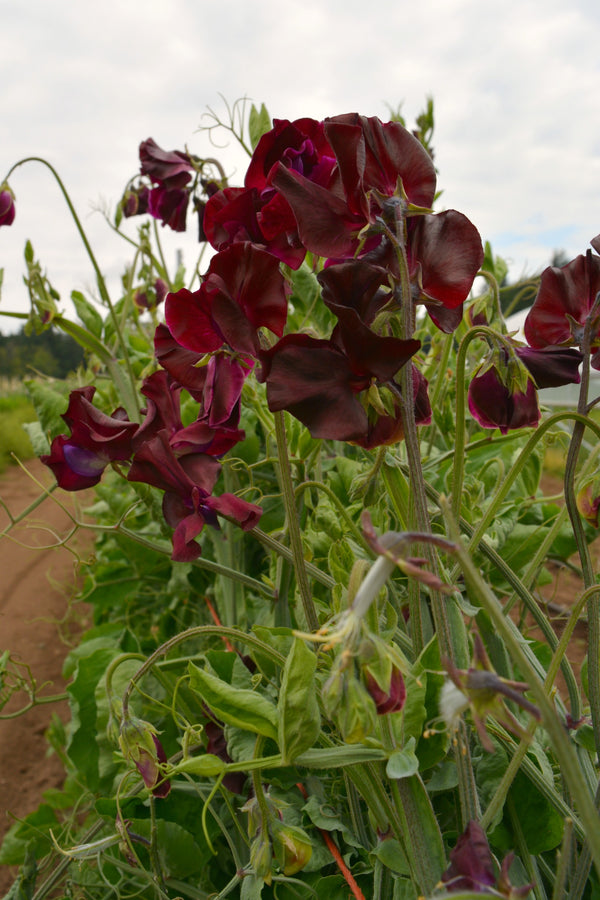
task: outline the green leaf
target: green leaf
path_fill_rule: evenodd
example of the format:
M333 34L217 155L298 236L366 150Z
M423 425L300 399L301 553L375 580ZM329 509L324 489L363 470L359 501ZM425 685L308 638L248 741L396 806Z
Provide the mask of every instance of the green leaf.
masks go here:
M204 863L204 858L200 847L188 830L174 822L159 818L156 822L156 841L163 871L166 878L186 879L201 869ZM149 839L151 824L148 819L132 819L130 826L133 832Z
M252 150L254 150L263 134L267 133L272 128L270 116L264 103L262 103L259 111L253 103L250 110L248 128L249 126L249 133Z
M19 865L23 863L29 849L33 849L38 859L47 854L51 848L50 830L57 827L57 820L54 810L46 804L42 804L32 813L26 816L23 820L16 823L10 828L3 841L0 850L0 865Z
M67 689L71 699L72 721L72 730L70 739L66 749L69 757L78 770L83 781L93 791L97 791L100 787L99 757L100 753L97 741L97 720L98 712L95 695L95 689L104 676L107 667L119 651L115 648L101 648L88 656L79 660L73 681Z
M398 874L407 875L411 874L410 867L401 846L398 841L392 838L387 839L379 842L370 854L377 859L390 870Z
M277 740L278 731L277 724L277 708L265 697L257 691L235 688L190 662L189 667L190 687L212 711L215 716L227 724L236 726L248 731Z
M102 335L103 325L103 319L95 308L85 296L80 291L74 290L71 293L71 299L75 307L76 313L82 323L93 336L100 339Z
M284 764L289 764L299 755L310 748L315 742L320 732L321 722L316 693L315 676L317 662L315 653L309 649L302 639L296 637L285 664L278 706L279 719L278 736Z
M415 738L411 737L404 748L393 753L389 759L386 768L386 773L389 778L397 779L401 779L409 777L417 773L419 769L419 762L414 752L414 748L416 743Z
M50 453L50 443L39 422L33 421L34 422L23 423L22 427L27 434L31 443L35 456L39 457Z
M48 383L37 380L27 380L25 384L29 395L32 401L44 432L52 439L57 436L66 432L67 428L61 415L66 412L68 402L63 392L55 391Z

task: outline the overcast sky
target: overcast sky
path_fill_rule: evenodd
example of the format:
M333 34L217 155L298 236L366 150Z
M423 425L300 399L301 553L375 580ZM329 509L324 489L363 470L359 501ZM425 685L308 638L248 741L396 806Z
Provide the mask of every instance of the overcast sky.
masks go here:
M216 154L198 128L208 105L223 114L222 94L229 102L246 95L277 118L322 117L352 111L387 119L388 107L400 105L410 125L430 94L435 99L435 146L442 205L463 211L509 263L512 280L546 266L555 248L576 256L600 230L600 4L593 0L453 0L301 0L104 0L95 4L66 0L0 0L0 129L0 180L13 162L28 155L44 156L59 170L83 220L115 297L129 251L92 209L106 203L113 209L128 179L138 170L138 143L151 136L166 150L185 148L201 156ZM20 168L10 180L18 202L14 226L0 229L0 265L6 269L0 310L27 311L28 302L22 281L24 241L28 238L63 298L93 285L93 275L57 187L38 163ZM180 247L191 266L198 248L193 229L166 242L169 255ZM233 185L243 182L243 156L232 148L220 152ZM11 331L20 324L0 316L0 331Z

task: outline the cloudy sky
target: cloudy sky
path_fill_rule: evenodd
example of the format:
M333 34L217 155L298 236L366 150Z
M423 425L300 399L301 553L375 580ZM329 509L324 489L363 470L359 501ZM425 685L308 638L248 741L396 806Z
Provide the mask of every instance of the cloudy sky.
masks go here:
M114 207L128 179L137 171L139 141L151 136L166 150L187 148L198 155L216 155L205 134L198 130L208 106L224 115L223 95L229 102L246 95L277 118L322 117L350 111L387 118L388 105L401 107L410 125L430 94L434 97L436 120L435 146L442 206L457 208L469 216L496 251L508 260L512 279L543 268L556 248L576 256L600 230L600 6L593 0L439 0L358 2L353 0L107 0L94 4L65 0L1 0L0 178L19 157L43 156L61 172L116 298L120 274L129 258L127 246L109 231L97 207ZM29 307L22 280L24 243L28 237L64 301L74 289L93 288L93 275L55 183L39 163L21 167L9 182L18 199L14 227L0 230L0 264L5 270L0 310L24 311ZM180 248L191 266L198 248L191 234L164 237L168 255ZM219 152L234 185L243 182L244 157L232 147ZM0 316L0 329L5 333L19 324Z

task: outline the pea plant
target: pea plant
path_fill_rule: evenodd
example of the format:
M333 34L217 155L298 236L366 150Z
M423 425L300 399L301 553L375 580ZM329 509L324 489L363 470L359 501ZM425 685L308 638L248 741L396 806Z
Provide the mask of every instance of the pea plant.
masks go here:
M95 295L72 291L76 322L59 311L59 297L28 242L25 254L31 329L61 328L86 350L86 365L65 382L36 378L27 384L40 421L27 426L37 453L64 491L93 489L95 499L71 530L95 529L95 557L82 565L82 593L94 620L64 664L72 719L52 725L48 737L66 767L63 790L46 792L37 811L13 826L0 851L0 863L22 864L11 898L329 898L584 898L600 897L600 617L592 551L599 516L598 436L589 372L600 367L600 234L584 255L542 273L521 341L504 320L499 284L507 269L465 214L439 205L431 101L411 131L397 114L387 123L351 112L325 119L270 120L266 109L238 100L223 117L209 111L208 132L225 131L249 153L243 186L229 186L224 162L182 150L166 152L151 137L139 145L140 166L107 224L132 248L118 298L113 297L66 188L53 166L36 156L15 163L0 188L0 225L12 225L20 166L45 165L67 204L96 278ZM559 638L537 588L549 579L548 559L576 565L582 581ZM193 221L201 250L193 267L167 265L160 227L183 233ZM547 498L539 488L545 453L552 443L565 451L563 495ZM36 704L36 680L4 650L1 662L5 698L23 689ZM538 390L579 384L577 409L542 409ZM570 653L575 625L586 619L589 655L576 675Z

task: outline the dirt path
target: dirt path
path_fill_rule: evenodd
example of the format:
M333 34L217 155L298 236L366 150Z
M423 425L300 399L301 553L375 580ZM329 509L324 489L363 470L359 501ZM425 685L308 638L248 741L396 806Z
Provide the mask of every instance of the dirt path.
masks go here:
M0 537L0 655L7 649L13 658L29 666L38 684L52 682L41 691L41 695L57 694L65 690L61 675L63 661L68 649L68 633L82 628L82 610L69 613L69 604L77 585L76 556L66 548L54 546L71 531L72 523L67 512L55 502L54 497L69 510L74 511L91 498L57 491L31 513L25 522L12 529L9 536ZM61 785L64 775L62 766L56 755L48 756L44 733L54 713L66 722L67 704L62 702L38 706L18 718L0 721L0 841L14 820L13 815L23 816L37 808L44 790ZM14 518L30 505L43 491L23 470L12 468L0 477L0 497ZM91 553L92 533L80 531L69 543L82 557ZM51 473L35 459L26 464L30 472L47 488L55 481ZM12 883L16 870L0 865L0 897ZM27 702L27 694L20 692L11 698L2 713L22 708ZM5 510L0 507L0 532L10 521Z

